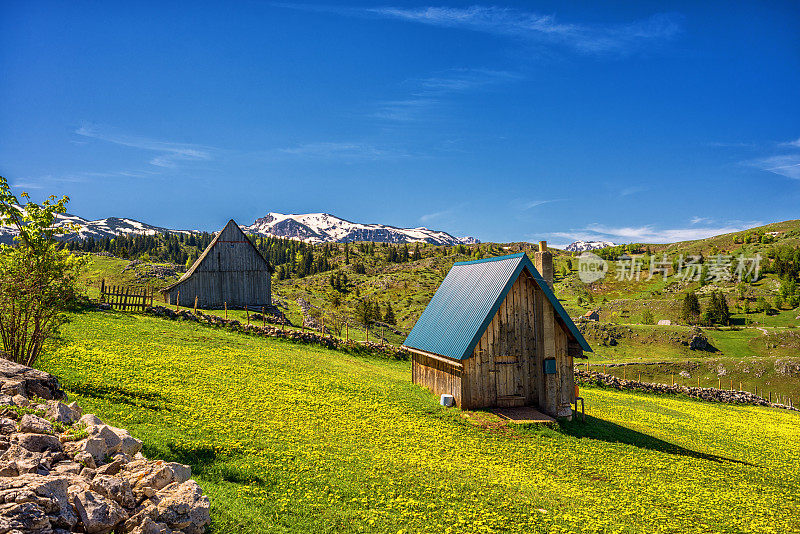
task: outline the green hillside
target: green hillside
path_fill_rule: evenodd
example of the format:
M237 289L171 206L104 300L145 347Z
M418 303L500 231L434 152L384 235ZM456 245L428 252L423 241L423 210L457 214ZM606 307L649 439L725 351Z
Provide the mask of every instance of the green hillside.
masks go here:
M655 381L718 385L724 381L731 387L787 396L800 402L800 335L793 329L800 324L800 221L786 221L727 235L669 245L637 244L597 252L609 259L609 271L605 278L587 286L578 277L577 255L555 250L555 292L573 318L592 310L598 311L605 330L619 331L612 345L606 334L586 333L595 351L589 362L670 362L666 365L631 368L630 372ZM264 251L281 262L273 278L273 299L294 324L302 324L304 316L326 321L326 327L348 325L351 339L366 339L362 314L364 301L381 310L370 318L372 339L382 336L390 343L401 344L454 262L523 251L532 254L536 245L521 243L440 247L424 244L408 246L373 243L335 244L279 249L287 240L257 241ZM94 255L83 279L94 289L103 277L108 283L160 289L181 275L174 266ZM760 279L747 283L733 281L686 281L675 277L672 262L681 256L700 255L707 260L717 255L762 255ZM730 325L714 325L702 328L714 352L690 350L687 342L693 330L681 316L682 301L689 290L695 292L703 309L708 307L713 293L723 294L730 312ZM623 252L642 264L639 278L623 276L616 259ZM657 260L668 254L668 276L650 275L648 250ZM193 245L172 238L153 252L154 257L162 249L194 254ZM390 309L397 325L382 326ZM651 325L661 319L672 321L672 327ZM230 310L232 317L243 318L244 312ZM163 276L171 267L175 275ZM135 241L126 246L135 251Z
M373 359L186 323L111 312L73 314L59 345L47 352L39 367L60 377L69 394L89 411L145 440L145 454L191 464L197 478L211 498L214 533L319 532L800 532L799 473L796 454L800 449L799 414L781 410L702 403L680 398L630 394L591 388L581 390L587 404L587 423L565 423L555 428L507 427L489 412L465 413L440 407L435 397L410 383L410 363Z

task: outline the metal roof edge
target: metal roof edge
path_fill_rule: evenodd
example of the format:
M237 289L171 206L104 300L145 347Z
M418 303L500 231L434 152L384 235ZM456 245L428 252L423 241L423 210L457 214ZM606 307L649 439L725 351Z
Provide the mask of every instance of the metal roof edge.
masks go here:
M470 265L483 263L495 261L501 261L510 259L515 258L519 258L526 255L526 253L522 252L508 255L486 258L481 259L477 260L473 260L460 262L455 262L452 266Z
M469 358L502 304L516 281L525 265L524 261L520 261L508 279L503 289L500 293L497 299L486 316L462 355L459 359L462 360ZM506 259L510 259L514 257L521 259L526 254L522 253L521 254L509 255L501 258ZM471 263L476 263L483 262L483 260L479 260Z

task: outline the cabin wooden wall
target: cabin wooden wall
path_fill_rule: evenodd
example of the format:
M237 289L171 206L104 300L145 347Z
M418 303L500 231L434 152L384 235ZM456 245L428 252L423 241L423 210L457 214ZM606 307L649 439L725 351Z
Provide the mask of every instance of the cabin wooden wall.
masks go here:
M535 314L536 284L527 271L523 272L514 284L475 348L472 356L464 361L464 377L462 384L465 405L473 408L490 406L536 404L538 399L538 369L535 362L536 348L534 321Z
M521 404L538 406L542 411L555 416L567 416L571 414L570 404L574 402L574 380L572 356L581 354L579 345L571 346L566 328L557 317L551 304L527 270L523 270L477 345L471 357L463 361L462 394L464 407L474 408ZM544 375L544 358L555 358L557 375ZM515 359L519 362L515 374L508 373L510 366L507 362Z
M454 396L457 407L466 408L463 404L462 391L462 370L460 362L449 363L439 359L435 359L419 353L412 353L412 382L427 388L438 396L442 394L450 394Z

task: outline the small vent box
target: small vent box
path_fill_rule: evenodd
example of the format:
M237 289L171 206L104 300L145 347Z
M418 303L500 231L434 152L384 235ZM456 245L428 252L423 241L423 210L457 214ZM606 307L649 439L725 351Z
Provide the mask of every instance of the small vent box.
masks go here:
M544 359L544 374L557 374L556 365L556 361L554 358Z

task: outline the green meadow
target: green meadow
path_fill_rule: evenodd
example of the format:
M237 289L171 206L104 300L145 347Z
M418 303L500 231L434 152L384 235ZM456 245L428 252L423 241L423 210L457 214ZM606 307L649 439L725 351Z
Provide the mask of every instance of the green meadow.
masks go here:
M800 532L800 468L796 459L800 444L800 414L783 410L704 403L682 398L584 388L588 421L563 423L555 428L506 425L490 412L466 412L442 408L430 393L410 383L410 363L362 356L188 323L113 312L87 312L72 315L60 341L41 359L39 367L58 376L71 397L109 423L127 428L145 442L145 455L191 464L196 478L212 500L213 532L644 532Z

